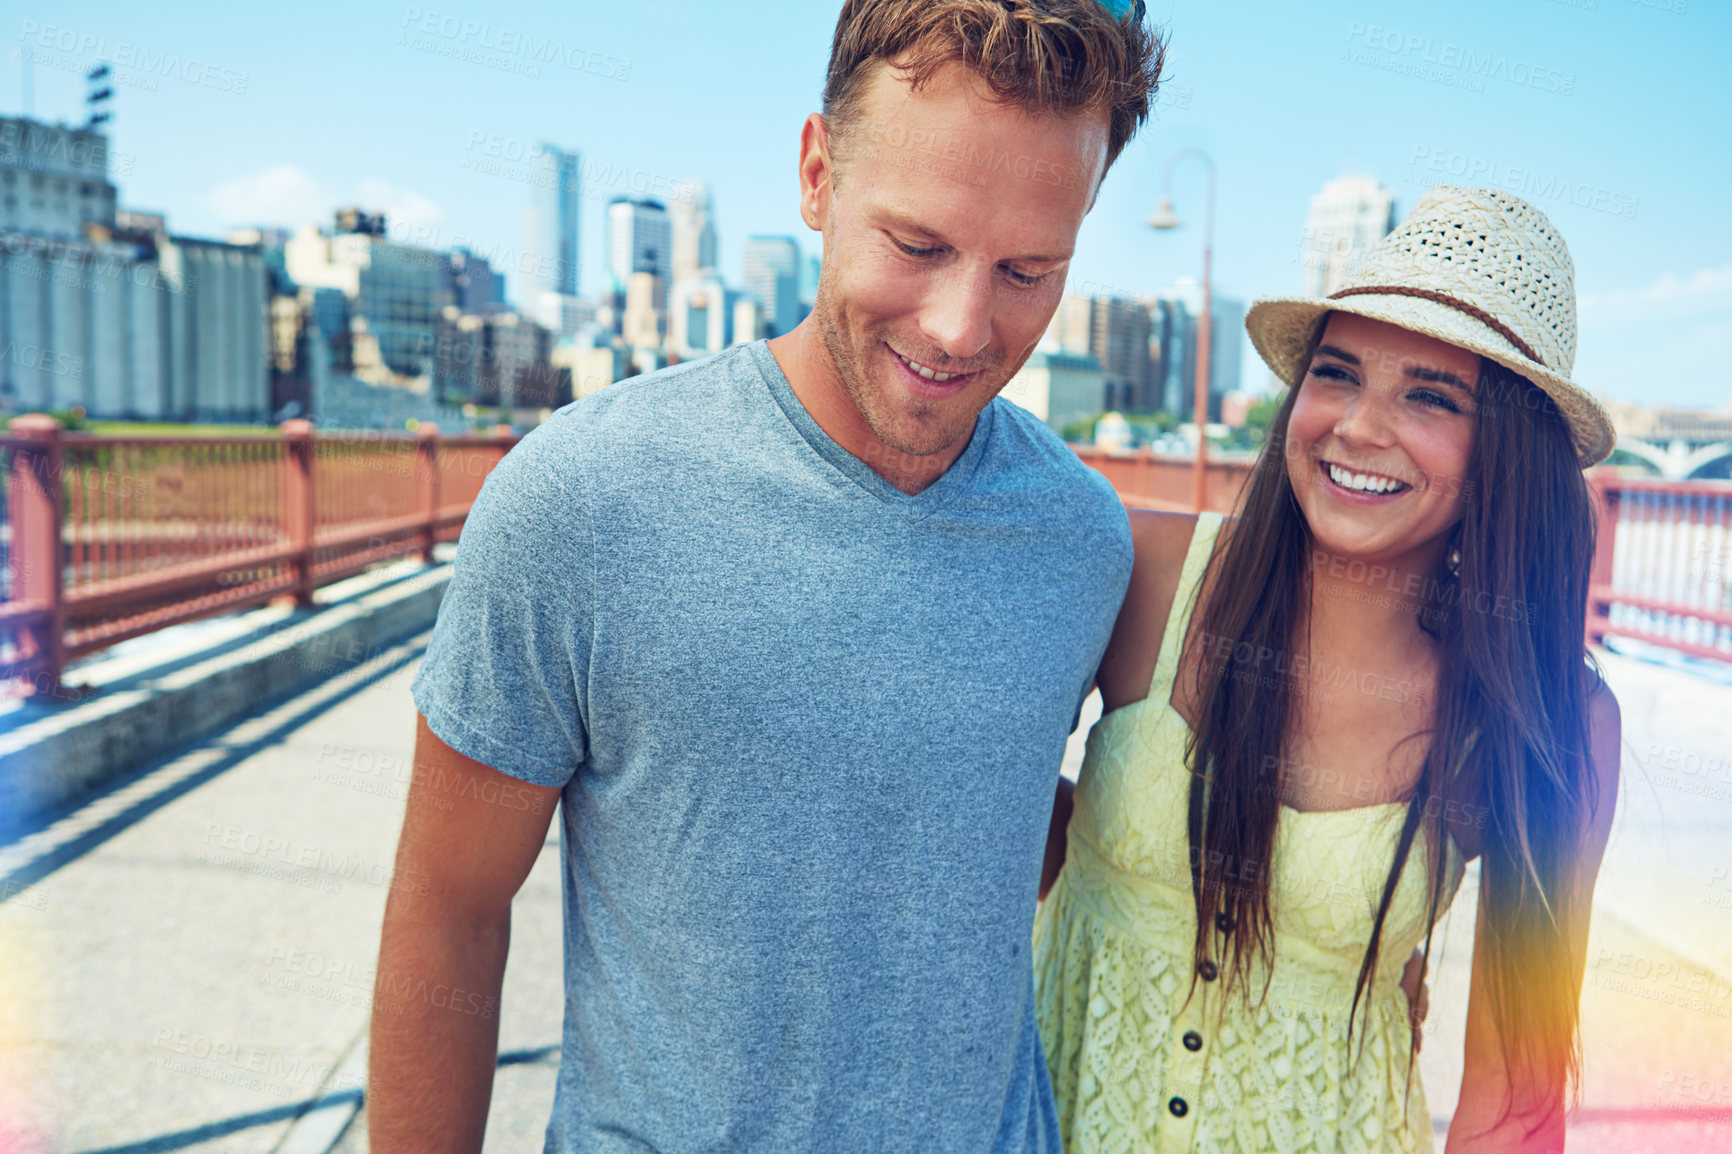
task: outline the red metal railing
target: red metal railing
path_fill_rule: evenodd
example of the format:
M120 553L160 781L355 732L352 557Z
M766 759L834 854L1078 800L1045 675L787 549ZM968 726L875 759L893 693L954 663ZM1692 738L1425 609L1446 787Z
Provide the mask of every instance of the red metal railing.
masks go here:
M1609 633L1639 639L1698 657L1732 661L1732 481L1672 481L1618 477L1613 469L1600 469L1589 475L1602 503L1599 538L1590 591L1588 628L1590 640L1599 641Z
M1195 508L1194 457L1157 454L1146 448L1131 452L1112 452L1084 445L1071 445L1083 461L1104 475L1126 505L1131 507L1191 511ZM1253 459L1242 457L1228 459L1212 456L1208 463L1206 475L1207 506L1210 511L1229 513L1253 464Z
M36 692L57 688L66 662L119 641L175 624L284 597L309 605L314 588L408 553L430 557L435 542L455 539L485 476L517 440L508 429L481 436L442 437L427 425L415 435L370 433L315 436L308 421L287 421L275 435L207 437L106 436L63 432L50 417L18 417L0 440L0 683L25 679Z

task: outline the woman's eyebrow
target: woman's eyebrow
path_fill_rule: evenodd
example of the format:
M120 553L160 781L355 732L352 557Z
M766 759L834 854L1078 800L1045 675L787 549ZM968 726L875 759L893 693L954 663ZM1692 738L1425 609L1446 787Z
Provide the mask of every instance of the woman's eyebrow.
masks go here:
M1406 367L1403 373L1407 378L1450 385L1469 396L1474 395L1474 390L1457 375L1450 371L1414 365Z

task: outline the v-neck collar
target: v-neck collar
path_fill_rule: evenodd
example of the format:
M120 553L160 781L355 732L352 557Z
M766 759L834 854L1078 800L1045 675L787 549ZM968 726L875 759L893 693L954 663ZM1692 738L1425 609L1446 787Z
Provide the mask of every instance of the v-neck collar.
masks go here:
M898 489L826 433L801 403L764 339L748 346L774 399L791 425L818 455L864 490L886 504L903 508L918 519L932 514L967 483L978 466L993 431L995 407L990 401L976 420L966 448L933 483L914 495Z

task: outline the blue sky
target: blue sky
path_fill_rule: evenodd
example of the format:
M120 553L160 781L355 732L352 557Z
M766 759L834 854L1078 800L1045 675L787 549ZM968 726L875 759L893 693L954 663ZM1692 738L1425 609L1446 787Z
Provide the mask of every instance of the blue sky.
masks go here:
M167 6L28 0L1 29L0 110L20 108L24 51L31 53L34 113L47 120L78 117L86 65L108 58L120 67L113 141L123 206L167 212L176 232L219 235L234 225L324 220L338 202L386 208L396 234L511 253L521 251L530 166L513 156L542 139L580 150L592 175L579 252L585 292L599 287L603 200L630 185L665 193L678 178L708 178L715 197L724 275L735 279L747 235L789 232L819 251L795 212L798 127L817 102L837 4L748 2L344 4L315 0L263 10L194 1ZM1572 248L1582 309L1576 380L1613 399L1719 408L1732 404L1732 237L1722 209L1732 180L1732 15L1719 0L1325 0L1315 3L1155 1L1150 15L1170 33L1169 75L1157 115L1115 166L1081 235L1070 278L1137 293L1166 287L1200 266L1198 229L1158 234L1145 227L1168 155L1185 145L1206 148L1220 168L1215 274L1220 289L1246 298L1299 288L1299 241L1309 195L1342 171L1368 171L1396 188L1403 215L1429 182L1504 183L1548 212ZM1180 215L1200 219L1202 176L1193 164L1177 169L1174 192ZM1247 348L1246 386L1261 387L1264 375Z

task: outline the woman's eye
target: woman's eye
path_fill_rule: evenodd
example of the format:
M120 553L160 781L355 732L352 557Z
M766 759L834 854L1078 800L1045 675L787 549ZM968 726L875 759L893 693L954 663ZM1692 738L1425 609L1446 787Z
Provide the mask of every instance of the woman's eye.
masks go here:
M1050 274L1031 275L1007 268L1006 273L1013 283L1025 287L1031 287L1040 283Z
M1343 367L1332 364L1313 365L1309 371L1310 375L1328 380L1355 383L1355 379L1351 373Z
M1460 406L1450 397L1432 390L1419 390L1409 394L1411 398L1425 405L1454 413L1458 413L1462 411Z

